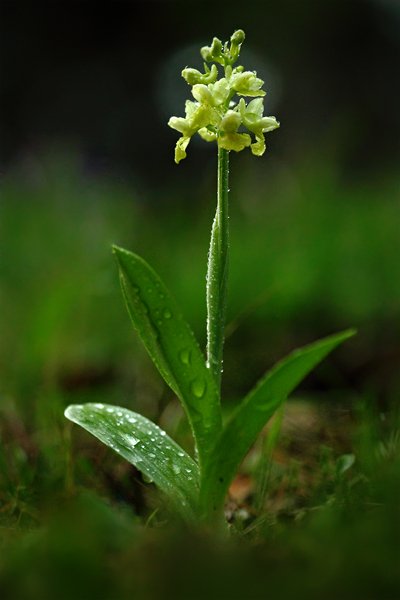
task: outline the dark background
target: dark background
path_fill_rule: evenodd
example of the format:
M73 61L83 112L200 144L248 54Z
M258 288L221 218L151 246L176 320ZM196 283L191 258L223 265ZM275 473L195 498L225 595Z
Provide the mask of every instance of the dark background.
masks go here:
M274 110L282 122L282 130L272 140L275 155L286 159L310 146L329 140L337 146L341 167L349 174L381 169L388 164L396 164L399 148L398 73L400 8L396 0L318 0L269 2L184 2L151 0L146 2L56 2L1 2L1 162L4 169L25 154L53 143L74 145L96 168L127 173L138 173L154 182L152 164L156 163L160 177L176 177L175 171L170 169L170 147L176 136L164 126L175 103L170 91L176 92L175 111L183 111L182 100L187 92L179 77L180 69L187 64L201 65L197 49L210 41L214 34L226 40L235 28L241 27L248 33L245 49L256 56L272 98ZM195 161L204 159L201 151Z

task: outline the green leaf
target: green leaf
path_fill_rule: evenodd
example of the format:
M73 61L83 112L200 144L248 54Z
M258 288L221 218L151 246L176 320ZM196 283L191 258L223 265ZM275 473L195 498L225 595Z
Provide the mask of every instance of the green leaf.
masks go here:
M123 249L114 246L113 250L118 262L122 289L131 319L150 356L165 380L182 402L190 423L196 443L200 465L202 465L222 427L221 412L216 386L195 337L165 285L151 267L140 257Z
M199 472L197 464L180 446L155 424L141 415L124 408L109 405L88 403L83 405L71 405L66 409L65 416L88 431L136 467L162 490L169 498L174 507L185 517L189 519L195 517L198 500L199 478Z
M258 383L255 387L244 399L234 412L220 435L215 447L212 459L206 465L201 483L201 503L202 509L205 513L209 511L218 513L221 508L230 483L243 459L258 435L279 406L302 380L328 353L345 340L355 334L354 330L350 330L325 338L295 351L274 366Z

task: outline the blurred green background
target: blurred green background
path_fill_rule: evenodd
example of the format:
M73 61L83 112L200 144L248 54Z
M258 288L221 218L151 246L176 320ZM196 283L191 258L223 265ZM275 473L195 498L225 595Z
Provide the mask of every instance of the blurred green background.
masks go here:
M139 474L64 421L63 410L68 403L97 399L126 406L156 420L185 444L189 444L187 427L174 398L161 381L133 332L123 304L109 246L114 242L141 254L156 268L171 289L203 346L205 342L205 276L210 226L215 208L216 154L213 145L192 142L186 160L177 167L172 160L176 134L165 125L170 115L182 116L189 89L179 74L184 66L202 67L198 49L216 35L224 40L239 26L248 34L241 59L246 68L255 68L267 84L266 113L276 115L282 128L267 136L267 154L258 159L245 152L231 156L231 263L226 351L223 387L227 411L267 368L296 346L352 325L359 333L306 380L296 395L292 419L284 430L270 497L286 497L285 503L267 502L267 524L257 530L265 545L261 553L269 565L276 546L273 588L287 564L291 564L305 590L324 539L335 537L332 550L338 571L368 535L387 549L359 557L354 577L372 563L378 575L364 581L359 597L367 598L377 581L388 585L379 597L395 597L393 522L399 499L399 454L398 413L400 348L399 113L400 4L394 0L282 0L278 3L148 1L144 2L2 2L0 24L0 336L0 546L10 558L0 562L0 580L12 599L45 593L32 574L17 592L16 577L37 550L47 556L49 570L72 570L87 587L85 599L102 588L107 597L122 597L133 584L127 575L116 596L112 596L114 577L130 563L141 571L140 552L145 545L148 573L139 583L138 597L175 597L148 585L169 547L178 556L187 540L163 538L141 525L158 503L153 489L141 481ZM243 560L244 595L247 581L258 581L257 599L265 582L251 560L230 547L214 558L223 573ZM338 456L355 455L353 473L346 485L334 475ZM263 458L261 447L244 467L243 477L254 477L253 463ZM311 470L314 476L299 485L293 467ZM89 514L85 547L75 538ZM96 565L103 561L109 568L94 585ZM316 522L309 516L317 506L330 506ZM282 526L281 518L302 522L300 530ZM202 540L196 562L209 553L208 541ZM334 581L334 572L323 572L316 594L325 581ZM170 582L177 598L204 597L182 593ZM152 563L151 544L163 546ZM370 506L384 506L388 510L369 515ZM251 512L251 494L241 503ZM354 586L348 584L349 597L357 597ZM331 514L333 497L341 510ZM73 588L65 587L65 598L73 597ZM233 582L229 597L242 588ZM160 570L161 581L168 581L168 572ZM350 567L343 580L352 580ZM300 556L308 566L300 570Z

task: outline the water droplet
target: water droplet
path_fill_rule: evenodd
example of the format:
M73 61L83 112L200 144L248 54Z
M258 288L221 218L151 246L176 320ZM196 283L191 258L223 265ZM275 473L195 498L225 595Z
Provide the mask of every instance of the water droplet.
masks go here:
M149 453L149 455L151 458L155 458L157 456L153 453Z
M178 452L178 456L183 457L184 457L184 453L182 452Z
M100 403L97 403L96 402L95 407L99 409L103 409L104 407L104 405Z
M114 409L110 407L109 407L105 410L109 413L113 413L114 411Z
M191 469L186 468L185 470L187 473L191 473L192 472Z
M206 387L206 382L202 379L198 378L193 381L191 385L191 389L193 394L198 398L202 398L204 395Z
M133 446L135 446L141 441L133 436L127 435L126 438L129 443Z
M165 310L164 308L163 314L164 318L169 319L172 317L172 314L170 310L166 308Z
M179 474L181 472L181 468L177 465L173 464L172 467L172 469L175 474Z
M189 365L191 360L191 353L189 349L182 349L179 354L180 361L185 365Z
M166 436L166 432L162 430L160 432L161 437L162 436Z

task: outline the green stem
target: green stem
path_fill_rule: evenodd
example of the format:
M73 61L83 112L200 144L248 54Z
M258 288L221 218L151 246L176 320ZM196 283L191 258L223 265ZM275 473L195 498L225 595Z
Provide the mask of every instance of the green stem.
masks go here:
M228 214L228 197L229 151L218 148L218 183L217 206L215 217L213 222L208 260L207 281L207 364L213 374L218 391L220 392L222 367L227 289L229 237Z

